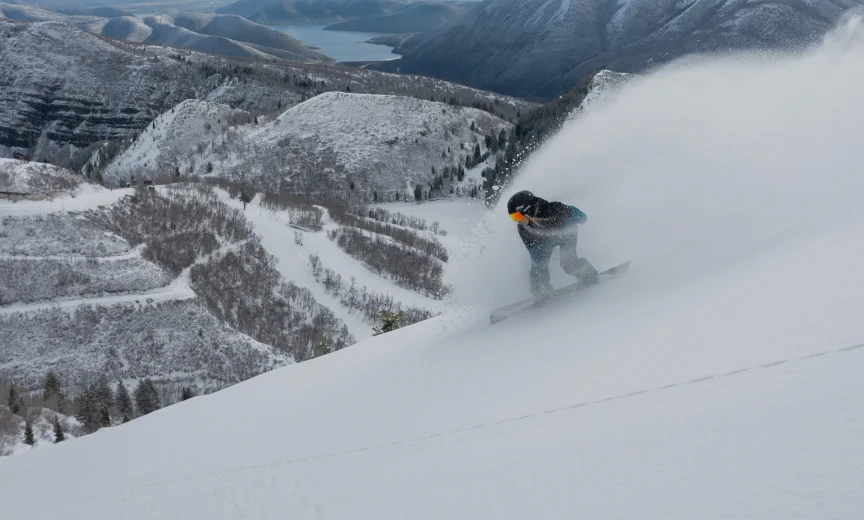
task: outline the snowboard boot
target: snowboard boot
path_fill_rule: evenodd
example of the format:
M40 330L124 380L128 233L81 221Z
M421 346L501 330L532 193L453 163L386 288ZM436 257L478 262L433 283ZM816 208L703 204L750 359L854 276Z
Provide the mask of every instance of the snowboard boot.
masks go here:
M577 258L569 268L567 273L577 278L580 283L586 285L592 285L598 282L598 272L585 258Z
M532 295L537 301L542 301L548 298L555 289L548 281L546 282L536 281L532 280L532 285L531 289Z

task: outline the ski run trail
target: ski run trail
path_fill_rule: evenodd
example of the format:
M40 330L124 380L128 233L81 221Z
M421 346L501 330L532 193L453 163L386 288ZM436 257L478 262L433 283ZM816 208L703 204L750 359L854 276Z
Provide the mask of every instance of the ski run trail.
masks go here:
M483 220L452 276L459 287L439 317L361 342L336 353L268 373L209 396L195 398L119 427L0 461L0 497L4 517L36 519L564 519L864 519L864 224L861 144L864 140L864 40L858 20L851 20L809 54L791 57L733 56L666 67L629 83L612 101L578 118L538 152L505 195L526 187L547 198L574 203L589 215L580 233L580 252L601 269L632 258L627 276L580 293L573 301L490 326L488 311L525 295L529 260L501 204ZM553 263L556 286L567 279Z
M57 308L72 310L83 304L96 305L109 305L126 302L179 300L197 297L189 285L188 268L166 286L145 291L95 296L61 298L31 303L18 303L0 306L0 315L22 312L32 312L46 309ZM22 217L73 211L82 211L113 203L125 196L133 193L133 189L124 189L108 190L97 186L84 184L74 196L65 196L43 201L0 201L0 217ZM52 255L46 256L0 255L0 259L79 261L87 258L80 255ZM141 256L141 247L136 247L121 255L91 258L97 262L107 262L124 260Z

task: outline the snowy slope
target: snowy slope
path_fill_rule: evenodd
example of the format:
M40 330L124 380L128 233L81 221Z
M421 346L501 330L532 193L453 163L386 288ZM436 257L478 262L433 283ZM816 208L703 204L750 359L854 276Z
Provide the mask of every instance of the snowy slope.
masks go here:
M476 315L454 305L449 314L158 412L124 426L0 462L5 511L26 518L394 518L598 519L859 518L864 514L864 416L864 331L861 300L864 220L858 198L864 188L859 156L864 110L858 86L864 82L861 32L851 32L812 56L785 59L721 61L695 69L667 70L628 85L615 101L579 119L535 157L515 186L579 204L590 217L580 236L581 253L600 266L632 257L629 275L542 314L524 315L490 327L487 310L527 290L527 257L504 211L498 207L466 276L461 299L479 307ZM812 104L794 102L809 95L814 76L829 95Z
M39 196L51 196L73 192L83 183L82 178L76 175L67 169L44 163L30 162L0 158L0 191L31 194Z
M588 86L588 91L578 108L570 115L573 117L586 110L606 101L622 88L627 82L638 76L633 74L623 73L607 70L602 70L593 76Z
M235 114L241 117L248 116L245 112L233 109L228 105L196 100L186 100L154 120L128 149L106 168L103 177L109 184L118 185L135 179L152 178L173 172L180 161L181 156L187 157L187 161L195 158L194 154L188 153L199 143L217 139L228 127L228 118ZM188 167L183 169L183 173L187 173Z
M476 142L482 142L485 135L512 126L505 121L480 110L421 100L410 97L330 92L322 94L289 109L271 122L255 124L250 116L225 106L189 99L156 119L134 144L108 166L102 177L113 185L123 184L134 175L154 177L176 171L203 175L209 173L266 186L276 192L285 181L298 193L345 192L370 193L411 193L415 185L431 183L433 165L440 172L443 167L462 162Z
M141 259L141 248L130 249L121 238L101 230L103 244L97 244L93 223L74 224L84 217L68 217L68 212L86 210L113 203L134 191L130 189L109 190L85 184L80 191L45 201L0 201L0 253L0 271L9 278L0 283L0 337L0 380L11 381L28 390L39 387L47 371L54 370L69 382L85 381L99 373L133 380L149 376L161 381L188 382L209 391L293 362L292 357L233 329L207 311L190 286L188 268L175 277ZM45 266L45 261L61 264ZM95 257L85 262L82 256Z
M255 233L261 236L263 246L278 259L277 268L284 278L310 290L318 301L330 309L343 321L358 340L365 340L372 336L374 324L339 303L339 298L325 291L323 285L314 278L309 261L310 255L318 255L325 267L332 269L347 282L353 277L358 287L365 286L371 290L391 296L395 302L428 310L436 314L445 313L451 303L424 296L417 292L404 288L372 271L346 253L327 237L327 232L339 226L326 216L323 231L315 232L290 227L290 217L287 211L274 211L261 206L259 196L248 205L245 216L254 226ZM437 237L451 254L459 257L470 248L471 231L481 220L486 208L481 202L457 199L419 204L386 204L379 206L391 211L396 211L426 219L430 223L438 221L449 234ZM458 267L452 262L444 263L446 284L457 280ZM219 191L222 200L234 208L242 209L242 202L229 198L224 191ZM303 245L294 242L294 232L302 236Z

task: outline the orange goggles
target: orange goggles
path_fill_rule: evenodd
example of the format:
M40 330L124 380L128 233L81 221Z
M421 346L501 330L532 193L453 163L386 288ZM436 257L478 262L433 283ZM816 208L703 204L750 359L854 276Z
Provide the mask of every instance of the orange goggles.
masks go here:
M515 213L510 213L510 215L511 219L517 222L521 222L522 220L526 218L526 217L523 213L519 212L513 212Z

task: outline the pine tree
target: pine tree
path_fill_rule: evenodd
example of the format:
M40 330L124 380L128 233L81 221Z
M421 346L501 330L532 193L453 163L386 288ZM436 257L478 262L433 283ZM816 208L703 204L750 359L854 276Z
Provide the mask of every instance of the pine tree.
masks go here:
M96 406L100 411L104 409L109 410L114 406L115 402L114 392L113 391L106 375L101 375L97 380L94 390L94 398Z
M108 409L102 406L99 411L99 417L100 427L107 427L111 426L111 422L110 413Z
M159 394L152 380L148 379L141 380L134 391L135 403L140 415L145 415L157 410L161 407Z
M380 311L381 322L382 322L380 326L376 326L373 330L375 336L395 330L401 327L405 317L403 312L401 311L397 313L392 312L392 307L388 305L388 308Z
M319 357L327 354L332 352L332 347L330 339L326 336L322 336L319 342L315 345L314 353L315 357Z
M94 389L92 385L87 385L76 400L76 417L83 425L86 431L90 432L94 432L101 427L100 409L97 406Z
M52 370L46 374L43 386L43 400L50 402L55 400L60 401L63 399L62 386L59 376Z
M18 392L14 384L10 385L8 400L8 405L13 414L19 414L21 411L23 403L23 399Z
M124 422L126 422L134 416L134 408L132 399L125 384L121 381L118 385L117 394L117 404L119 413L124 417Z
M190 387L183 387L182 391L181 392L181 400L184 401L192 398L195 397L195 393L193 389Z
M65 434L59 419L59 416L55 415L53 421L53 429L55 438L54 442L57 443L61 442L65 440Z
M240 200L243 204L243 209L245 210L247 206L248 203L251 202L252 198L250 196L245 190L241 190L240 199Z
M481 151L479 143L478 142L475 146L474 151L473 162L475 165L480 163L481 161Z
M25 435L24 442L29 445L33 447L36 443L35 435L34 434L31 423L28 421L25 426Z

